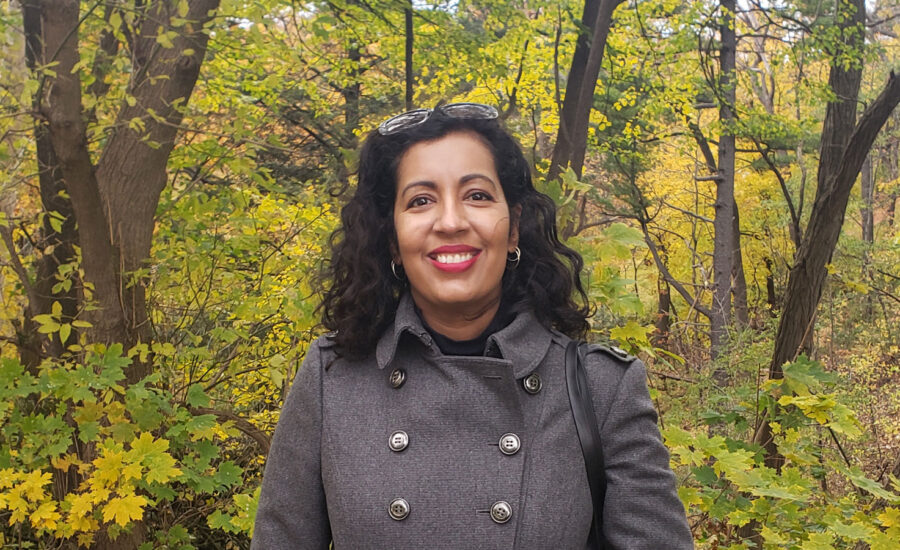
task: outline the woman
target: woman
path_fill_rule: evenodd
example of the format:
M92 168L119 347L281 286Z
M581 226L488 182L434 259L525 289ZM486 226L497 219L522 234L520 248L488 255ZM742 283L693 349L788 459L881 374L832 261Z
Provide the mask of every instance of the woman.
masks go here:
M527 161L515 141L499 125L495 108L477 104L451 104L431 110L415 110L389 119L370 135L362 148L356 193L342 211L342 227L334 240L328 287L321 308L324 327L335 331L312 344L284 406L266 466L252 547L261 549L326 548L332 539L336 549L391 548L457 548L584 549L593 518L584 462L566 391L563 353L570 338L582 338L588 329L586 299L580 279L581 257L557 240L554 202L533 188ZM613 548L689 548L693 545L646 387L645 370L641 362L592 345L584 358L601 435L607 482L602 531Z

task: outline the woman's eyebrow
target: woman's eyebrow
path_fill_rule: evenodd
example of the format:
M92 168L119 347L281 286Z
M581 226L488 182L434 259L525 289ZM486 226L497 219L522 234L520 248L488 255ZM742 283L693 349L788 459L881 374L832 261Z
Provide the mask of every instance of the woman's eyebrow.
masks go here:
M402 196L413 187L424 187L430 190L436 189L437 185L433 181L425 180L420 181L414 181L404 185L400 191L399 196Z
M486 181L496 188L496 182L489 176L485 174L479 173L472 173L464 176L459 180L460 185L462 185L476 179L481 179Z

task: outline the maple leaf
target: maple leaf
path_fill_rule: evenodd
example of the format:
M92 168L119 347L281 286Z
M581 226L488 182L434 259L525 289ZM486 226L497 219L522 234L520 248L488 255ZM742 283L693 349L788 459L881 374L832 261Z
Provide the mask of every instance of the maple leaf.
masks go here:
M886 527L900 526L900 509L889 507L882 513L877 516L882 525Z
M130 495L122 497L117 497L110 500L103 508L102 512L104 521L108 522L114 519L115 523L121 526L127 525L130 521L142 519L143 513L143 508L147 503L147 499L139 495Z
M51 530L55 529L57 525L57 521L61 518L61 514L57 510L57 504L53 501L48 501L41 504L30 516L31 524L37 529L44 529Z
M92 495L89 493L82 493L80 494L70 494L65 498L71 505L68 511L69 517L69 521L88 515L93 512L94 505L92 501Z
M45 492L43 487L51 482L52 476L49 472L42 472L38 469L27 474L24 479L19 488L30 501L35 502L43 500L45 496Z

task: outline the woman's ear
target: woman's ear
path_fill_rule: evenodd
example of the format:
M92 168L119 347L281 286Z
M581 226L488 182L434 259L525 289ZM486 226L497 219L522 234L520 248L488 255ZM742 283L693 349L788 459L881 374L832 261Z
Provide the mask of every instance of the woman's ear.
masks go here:
M519 222L521 217L522 205L518 204L510 209L510 219L509 242L508 251L513 252L519 243Z
M402 265L398 249L397 243L395 238L391 238L389 246L389 252L393 262L398 265Z

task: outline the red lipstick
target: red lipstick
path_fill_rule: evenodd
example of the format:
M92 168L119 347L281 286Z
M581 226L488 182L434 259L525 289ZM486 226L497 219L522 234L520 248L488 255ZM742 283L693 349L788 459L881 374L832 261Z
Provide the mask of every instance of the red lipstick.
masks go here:
M482 250L466 245L445 245L432 250L428 255L429 259L436 268L449 273L456 273L464 271L473 265L477 260ZM462 255L471 255L471 257L461 261L457 261L461 258L448 258L445 256L459 256ZM439 256L444 256L444 262L440 261Z

